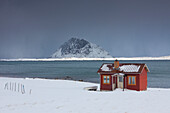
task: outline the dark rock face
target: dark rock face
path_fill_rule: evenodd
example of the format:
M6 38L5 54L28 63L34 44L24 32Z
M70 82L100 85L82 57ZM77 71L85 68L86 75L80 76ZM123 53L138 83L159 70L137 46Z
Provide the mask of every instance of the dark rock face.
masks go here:
M91 44L89 42L83 39L72 38L67 42L66 42L62 45L59 47L63 49L61 51L62 55L66 55L72 53L70 54L75 54L79 53L80 55L81 51L81 48L85 47L88 43L89 44ZM89 54L89 51L88 50L83 52L86 54ZM88 45L87 49L88 48L92 48L90 47L92 46Z

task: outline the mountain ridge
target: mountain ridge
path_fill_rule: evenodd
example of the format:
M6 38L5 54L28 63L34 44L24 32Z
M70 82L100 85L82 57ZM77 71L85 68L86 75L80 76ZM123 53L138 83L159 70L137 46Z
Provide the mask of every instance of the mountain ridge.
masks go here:
M80 58L113 58L108 52L99 46L90 42L86 41L88 40L76 38L72 38L70 39L59 47L56 52L52 54L52 58L73 58L71 57Z

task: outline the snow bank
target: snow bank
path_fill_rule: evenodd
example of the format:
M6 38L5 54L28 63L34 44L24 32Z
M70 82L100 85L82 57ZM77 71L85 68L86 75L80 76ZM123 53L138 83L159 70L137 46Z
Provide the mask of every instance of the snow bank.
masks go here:
M9 78L0 78L0 113L105 113L103 112L112 113L166 113L170 113L170 108L169 110L170 102L169 96L170 94L170 89L154 89L150 88L146 91L138 92L137 91L125 90L124 92L120 89L113 91L103 92L105 91L91 91L83 90L84 87L95 86L99 86L99 84L80 82L76 81L58 80L29 79ZM25 85L25 93L23 94L17 91L5 90L3 86L7 83L19 83ZM29 93L31 89L31 94Z

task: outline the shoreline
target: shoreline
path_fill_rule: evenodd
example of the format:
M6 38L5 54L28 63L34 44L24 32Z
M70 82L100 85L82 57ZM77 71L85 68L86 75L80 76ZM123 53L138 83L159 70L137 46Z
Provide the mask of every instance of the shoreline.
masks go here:
M36 77L32 78L26 77L20 78L22 77L10 77L0 76L0 80L1 78L14 79L19 79L30 80L28 79L33 80L48 80L46 81L50 80L48 81L53 80L60 80L73 81L82 82L87 83L98 84L100 84L96 82L92 82L81 80L83 79L78 80L72 79L58 78L44 78Z
M115 59L120 60L170 60L170 56L163 56L161 57L124 57L108 58L26 58L10 59L0 59L0 61L104 61L117 60Z

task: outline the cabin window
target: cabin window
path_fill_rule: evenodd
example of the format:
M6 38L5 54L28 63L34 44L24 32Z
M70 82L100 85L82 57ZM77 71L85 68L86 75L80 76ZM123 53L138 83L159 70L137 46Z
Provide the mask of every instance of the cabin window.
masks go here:
M136 85L136 76L128 76L128 85Z
M103 84L110 84L110 76L106 75L104 75L103 78Z

